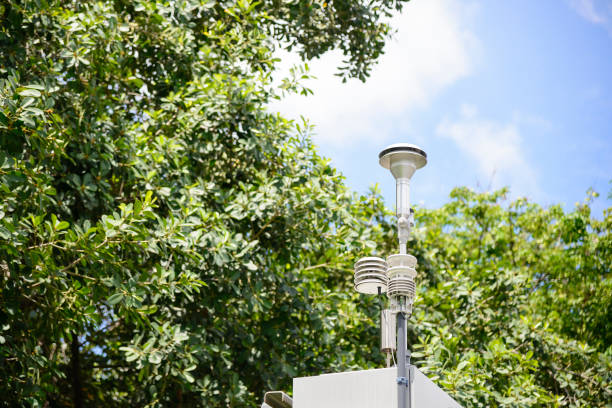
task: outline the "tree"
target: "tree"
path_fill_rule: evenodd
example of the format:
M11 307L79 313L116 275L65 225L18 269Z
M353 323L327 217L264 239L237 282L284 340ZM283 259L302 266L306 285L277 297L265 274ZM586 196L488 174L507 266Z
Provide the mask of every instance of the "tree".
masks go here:
M297 126L265 110L266 104L284 92L301 91L296 81L303 73L298 70L277 89L271 87L275 41L281 41L311 59L334 47L344 50L348 61L340 75L364 78L381 49L389 28L380 20L403 4L398 1L267 2L231 1L14 1L1 4L0 160L1 376L1 391L6 405L59 406L255 406L266 389L285 387L296 372L320 371L328 367L365 364L374 347L366 347L365 353L342 338L348 323L336 325L351 296L330 290L345 274L346 265L334 266L342 253L366 245L371 232L365 226L382 204L378 199L354 197L344 186L340 175L318 156L308 138L308 126Z
M612 317L612 280L610 267L612 256L612 208L607 209L601 220L591 217L589 203L597 194L589 192L589 199L567 214L559 206L543 208L524 199L504 203L505 190L480 195L462 187L454 191L448 204L437 210L421 210L413 245L418 255L421 275L415 316L408 322L416 362L465 407L532 407L536 406L607 407L612 403L612 342L610 337Z

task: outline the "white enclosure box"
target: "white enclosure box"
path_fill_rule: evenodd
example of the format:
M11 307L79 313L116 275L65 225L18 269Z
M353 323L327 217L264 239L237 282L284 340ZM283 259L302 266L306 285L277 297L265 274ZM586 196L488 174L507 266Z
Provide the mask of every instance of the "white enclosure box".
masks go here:
M397 408L397 367L329 374L310 377L293 378L293 408ZM462 407L417 369L413 368L414 380L411 385L412 391L412 408L460 408Z

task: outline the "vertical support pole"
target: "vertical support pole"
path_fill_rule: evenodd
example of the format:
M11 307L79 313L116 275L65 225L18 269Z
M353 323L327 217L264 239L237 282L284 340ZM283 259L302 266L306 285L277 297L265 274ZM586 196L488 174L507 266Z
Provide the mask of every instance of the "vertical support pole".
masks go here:
M408 373L407 398L407 406L408 408L412 408L413 399L412 394L412 384L414 381L414 366L411 365L411 351L407 349L407 353L406 364Z
M407 401L409 401L408 391L409 383L407 374L406 359L406 352L407 348L406 341L406 318L403 312L397 312L397 363L398 367L397 371L398 379L397 377L398 389L398 408L407 408Z
M410 233L410 178L396 178L396 214L398 221L398 234L400 254L406 254L406 246Z

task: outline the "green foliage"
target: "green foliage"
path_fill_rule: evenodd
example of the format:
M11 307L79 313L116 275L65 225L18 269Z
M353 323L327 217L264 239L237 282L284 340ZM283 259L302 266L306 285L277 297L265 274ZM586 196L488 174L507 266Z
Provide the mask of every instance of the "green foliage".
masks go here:
M381 49L387 28L379 19L402 4L394 1L315 3L311 2L113 1L52 1L3 2L0 11L0 282L0 367L1 389L5 405L60 406L255 406L265 389L286 388L293 374L366 364L375 347L354 348L349 332L354 323L347 318L354 296L331 289L349 280L342 254L363 249L372 233L366 223L382 210L379 199L356 197L344 187L341 176L317 155L308 138L308 129L266 112L265 105L281 93L299 91L299 69L276 90L271 85L275 39L300 49L310 59L337 45L348 57L347 73L363 79Z
M267 389L289 389L293 376L379 366L377 318L380 301L355 295L351 287L353 259L372 252L386 255L395 251L393 221L376 192L362 198L347 190L340 175L314 151L306 124L297 125L266 111L266 104L286 92L308 92L298 84L304 72L297 68L276 90L271 84L275 40L299 49L305 58L313 58L332 48L341 48L348 58L340 73L363 79L382 48L388 27L381 22L401 1L262 2L152 1L36 1L0 4L0 370L2 401L5 406L256 406ZM410 331L416 361L466 406L604 406L610 403L611 342L610 211L599 221L590 217L588 203L567 214L558 207L544 209L524 201L501 205L502 192L482 195L458 189L449 204L438 210L420 210L413 248L420 260L420 291Z
M558 205L545 209L523 199L507 204L502 203L506 191L478 195L466 189L457 189L451 195L452 201L438 210L419 210L414 245L420 264L419 300L410 327L416 362L465 407L531 407L535 406L608 407L612 402L612 281L610 268L612 256L612 212L609 208L601 221L591 217L588 201L567 214Z

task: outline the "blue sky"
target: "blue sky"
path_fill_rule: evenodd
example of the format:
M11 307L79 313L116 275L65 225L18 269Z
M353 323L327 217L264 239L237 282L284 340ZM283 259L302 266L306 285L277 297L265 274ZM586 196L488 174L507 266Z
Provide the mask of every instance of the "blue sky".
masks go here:
M428 153L429 164L413 176L412 200L427 207L437 207L448 201L448 194L454 186L468 186L482 191L509 185L512 197L524 196L543 205L561 203L568 209L585 199L587 188L592 187L601 194L593 206L597 218L612 202L606 197L612 189L612 78L612 1L582 0L501 1L455 0L413 0L390 23L397 31L367 82L351 81L343 84L333 75L342 56L331 52L310 64L311 73L318 78L306 84L315 92L311 97L291 96L272 106L292 119L304 115L315 127L314 139L320 150L345 176L349 187L364 193L373 183L379 183L388 206L393 207L395 195L393 177L378 165L377 154L383 147L396 142L416 143ZM297 57L280 53L283 70L297 62Z

